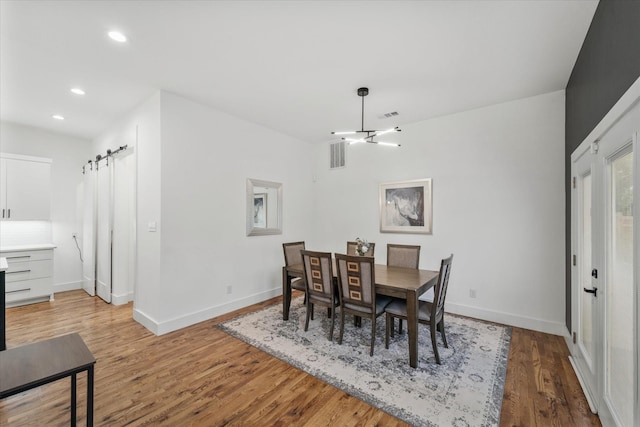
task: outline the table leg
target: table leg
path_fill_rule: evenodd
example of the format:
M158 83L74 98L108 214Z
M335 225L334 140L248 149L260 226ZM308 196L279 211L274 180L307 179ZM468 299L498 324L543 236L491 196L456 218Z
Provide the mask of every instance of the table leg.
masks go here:
M286 267L282 267L282 276L283 298L283 320L288 320L291 301L291 278L288 274Z
M87 427L93 427L93 417L94 395L94 367L92 364L87 371Z
M71 420L70 424L72 427L76 425L77 413L76 402L77 404L77 392L76 388L77 382L77 373L72 373L71 378Z
M407 296L406 300L407 306L407 329L409 341L409 352L410 366L417 369L418 353L418 341L417 337L418 329L418 297L415 291L407 291Z

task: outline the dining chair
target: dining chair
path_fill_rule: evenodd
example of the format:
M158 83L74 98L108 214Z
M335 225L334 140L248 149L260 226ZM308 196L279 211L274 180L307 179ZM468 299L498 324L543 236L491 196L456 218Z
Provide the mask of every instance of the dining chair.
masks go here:
M356 251L357 246L357 242L353 241L347 241L347 249L346 254L355 256L358 255ZM375 247L375 243L373 243L369 242L369 249L367 253L364 255L367 256L374 257Z
M421 247L420 245L387 244L387 266L392 266L417 269L419 268L420 251ZM398 333L402 333L403 323L402 319L399 319ZM391 337L394 333L394 324L395 322L392 318L391 329Z
M335 319L336 307L341 304L334 285L334 278L332 264L332 253L309 251L303 250L301 253L304 267L307 297L306 304L307 309L305 325L305 333L308 329L309 321L313 314L315 304L324 306L328 308L331 320L329 340L333 341L333 335Z
M441 364L440 358L436 343L436 332L440 331L444 345L448 349L448 345L445 333L444 318L444 307L453 256L453 254L449 257L442 260L439 275L435 286L433 303L425 301L419 300L418 319L419 323L426 324L430 326L431 341L437 364ZM407 319L407 312L406 301L398 300L394 300L385 308L386 318L385 348L389 349L390 324L391 326L394 318Z
M302 264L302 258L301 251L305 249L305 242L303 241L296 242L282 243L285 261L285 266L288 266L298 264ZM304 278L295 278L291 280L291 288L302 291L306 293L306 287L305 283Z
M392 266L408 268L418 269L419 265L420 252L421 246L416 245L387 244L387 266Z
M335 254L336 259L339 295L341 307L341 322L338 343L342 344L345 320L345 314L352 314L356 317L369 317L372 323L370 356L373 356L375 340L376 319L385 312L385 308L392 300L386 296L376 295L375 288L375 277L374 258L367 256L356 256L340 254Z

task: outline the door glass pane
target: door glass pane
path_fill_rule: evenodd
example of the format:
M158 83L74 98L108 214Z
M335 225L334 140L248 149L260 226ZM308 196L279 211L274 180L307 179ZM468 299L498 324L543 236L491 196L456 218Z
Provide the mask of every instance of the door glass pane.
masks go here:
M592 189L591 180L591 174L582 177L581 230L582 241L581 244L581 270L580 275L582 288L592 289L591 278L592 258L591 253L592 249L591 214L591 193ZM593 364L595 349L595 343L593 337L593 308L594 300L593 295L585 292L581 292L580 305L580 342L585 361L593 371Z
M634 303L633 280L633 174L632 151L616 158L610 164L610 206L608 230L607 283L607 301L606 320L608 337L606 348L607 361L606 388L612 408L624 426L632 426L634 393L633 336Z

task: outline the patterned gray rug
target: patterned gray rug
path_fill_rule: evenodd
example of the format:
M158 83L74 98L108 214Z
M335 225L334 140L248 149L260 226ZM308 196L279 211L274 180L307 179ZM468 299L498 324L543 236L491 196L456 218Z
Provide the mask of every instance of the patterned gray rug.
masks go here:
M511 328L450 315L445 315L447 337L449 348L445 348L438 333L439 349L442 365L437 365L432 351L428 326L419 325L419 365L415 370L408 365L408 340L405 332L392 338L388 350L384 348L384 316L378 317L374 357L369 356L371 323L366 319L362 319L362 328L354 328L352 316L347 316L342 346L337 344L339 329L339 312L337 318L333 343L328 340L329 324L324 307L316 307L315 320L310 321L309 330L304 332L305 310L301 297L293 298L289 321L282 321L282 304L276 304L218 325L222 330L414 426L496 426L499 422L511 333Z

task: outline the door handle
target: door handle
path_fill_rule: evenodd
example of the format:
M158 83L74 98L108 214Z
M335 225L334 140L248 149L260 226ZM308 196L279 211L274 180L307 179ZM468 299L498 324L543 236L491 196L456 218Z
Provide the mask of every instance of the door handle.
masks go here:
M584 288L583 287L584 292L594 294L594 297L597 297L597 288L590 289Z

